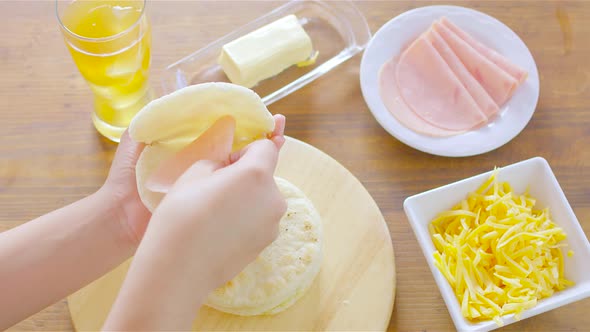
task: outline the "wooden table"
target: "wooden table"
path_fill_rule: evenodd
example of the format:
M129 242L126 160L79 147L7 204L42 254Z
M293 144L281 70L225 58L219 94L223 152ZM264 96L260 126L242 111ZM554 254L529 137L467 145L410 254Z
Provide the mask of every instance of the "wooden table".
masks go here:
M382 209L390 230L396 256L398 285L395 306L390 326L391 330L408 331L443 331L455 329L402 209L402 202L407 196L500 166L541 155L549 161L588 237L590 230L590 1L530 1L464 2L450 1L486 12L506 23L524 39L537 61L541 82L541 95L536 113L526 129L511 142L497 150L480 156L454 159L433 156L409 148L386 133L373 118L362 98L358 80L360 56L354 58L298 92L272 105L270 111L286 114L288 118L287 134L312 144L337 159L362 181ZM0 7L0 231L11 228L89 194L102 185L116 146L97 135L90 121L92 105L91 92L79 74L64 45L53 10L53 1L1 1ZM157 81L163 67L278 5L274 2L153 1L150 8L153 25L153 78ZM590 329L589 300L585 300L506 327L506 331L561 331L586 330ZM11 330L72 330L65 299L17 325ZM357 2L374 32L389 19L413 7L426 5L430 2L400 1Z

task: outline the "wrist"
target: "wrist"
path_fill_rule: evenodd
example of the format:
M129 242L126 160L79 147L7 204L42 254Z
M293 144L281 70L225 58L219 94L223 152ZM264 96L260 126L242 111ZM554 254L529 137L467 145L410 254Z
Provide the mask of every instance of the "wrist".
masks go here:
M114 240L123 247L129 247L134 251L136 250L140 240L133 231L129 225L126 210L124 206L125 202L123 198L118 196L114 191L104 185L99 190L92 194L92 198L98 207L99 211L103 211L105 215L105 222L108 223L108 228L111 232Z
M218 287L220 282L218 262L212 261L212 256L206 244L210 242L205 239L206 235L196 225L200 224L200 220L207 218L201 213L192 215L190 223L183 222L188 217L179 215L179 211L170 206L162 205L155 212L152 218L150 229L146 234L141 250L143 254L149 253L149 264L153 264L162 277L165 273L168 280L174 280L174 285L191 294L191 298L200 306L206 299L211 291ZM174 223L166 222L174 219ZM188 280L185 276L191 276Z
M157 213L140 246L135 254L132 266L128 273L118 300L121 308L131 308L140 317L136 320L143 324L140 329L144 329L148 326L152 326L154 317L144 315L144 313L156 312L166 310L170 314L157 318L160 322L169 329L173 326L175 330L188 330L196 312L205 302L213 287L213 283L207 270L208 263L206 253L202 251L197 252L188 246L185 240L170 223L166 225L159 220Z

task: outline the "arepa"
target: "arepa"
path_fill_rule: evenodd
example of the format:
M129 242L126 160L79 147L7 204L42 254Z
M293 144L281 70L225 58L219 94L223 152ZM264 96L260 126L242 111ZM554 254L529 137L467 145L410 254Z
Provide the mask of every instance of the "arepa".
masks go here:
M300 189L286 180L281 178L275 177L276 184L286 200L288 208L279 225L279 234L276 240L261 252L255 261L250 264L233 279L213 292L208 298L207 305L221 311L244 316L267 314L275 314L288 308L306 293L320 270L322 259L322 225L320 216L312 203Z
M170 94L154 100L147 105L135 116L130 125L129 130L130 137L135 141L147 144L136 165L136 177L140 199L152 213L165 194L150 191L145 187L145 183L162 162L175 154L196 139L219 119L229 114L235 121L235 126L233 150L238 150L255 140L265 137L274 130L274 119L258 95L251 90L237 85L226 83L204 83L183 88Z

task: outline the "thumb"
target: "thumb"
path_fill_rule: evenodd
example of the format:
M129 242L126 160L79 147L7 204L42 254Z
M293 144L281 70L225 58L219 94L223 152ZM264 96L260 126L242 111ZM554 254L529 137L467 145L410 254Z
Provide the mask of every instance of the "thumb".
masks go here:
M118 146L113 159L107 179L108 182L121 182L121 174L126 174L130 171L134 174L137 161L145 146L132 140L129 136L128 131L125 131Z
M135 167L138 159L145 146L144 144L138 143L132 140L127 130L122 134L122 136L114 157L113 164L122 167Z

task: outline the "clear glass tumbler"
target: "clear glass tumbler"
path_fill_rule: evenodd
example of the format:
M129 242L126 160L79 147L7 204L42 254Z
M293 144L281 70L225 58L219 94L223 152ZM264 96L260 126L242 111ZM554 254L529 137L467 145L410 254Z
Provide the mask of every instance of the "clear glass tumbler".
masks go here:
M56 12L66 44L80 72L94 92L95 100L92 118L95 128L104 136L117 142L135 114L153 98L149 84L148 76L151 59L151 29L146 13L146 0L82 0L64 1L56 0Z

